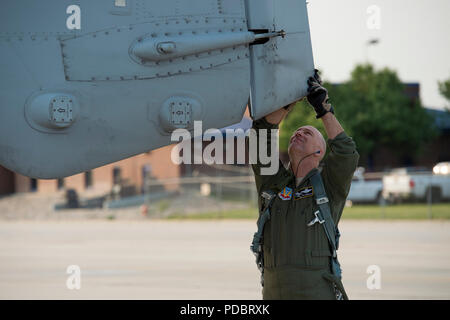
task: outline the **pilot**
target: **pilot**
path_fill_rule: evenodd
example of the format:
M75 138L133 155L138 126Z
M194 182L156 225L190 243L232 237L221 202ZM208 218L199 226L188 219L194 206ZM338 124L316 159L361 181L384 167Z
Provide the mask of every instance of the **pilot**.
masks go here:
M280 161L278 172L272 175L261 175L261 168L265 166L258 162L252 166L255 176L260 213L257 223L258 229L254 236L251 248L257 258L258 267L262 273L263 299L348 299L341 280L341 272L336 253L339 237L338 225L349 190L353 174L357 166L359 156L354 141L347 135L334 115L334 111L328 99L328 92L322 85L321 79L316 70L314 76L309 78L307 100L316 112L316 118L323 122L328 138L329 154L325 157L327 143L318 129L311 126L301 126L295 131L290 139L288 148L289 164L286 169ZM253 126L258 136L259 129L278 129L279 124L293 107L294 103L253 122ZM271 141L270 130L268 130L268 145Z

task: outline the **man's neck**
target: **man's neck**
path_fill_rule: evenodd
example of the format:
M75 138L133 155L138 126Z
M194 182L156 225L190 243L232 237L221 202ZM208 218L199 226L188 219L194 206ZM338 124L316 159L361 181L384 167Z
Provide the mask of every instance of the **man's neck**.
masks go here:
M318 165L317 161L313 158L309 159L310 158L305 158L299 165L298 162L299 160L292 162L291 163L293 172L296 178L302 178L306 176L311 170L318 167ZM298 169L295 168L298 166Z

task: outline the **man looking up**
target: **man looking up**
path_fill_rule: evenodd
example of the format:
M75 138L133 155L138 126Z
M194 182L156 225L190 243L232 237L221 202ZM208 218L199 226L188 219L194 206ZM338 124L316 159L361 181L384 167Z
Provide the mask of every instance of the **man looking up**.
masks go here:
M337 228L349 190L351 181L359 159L355 144L351 137L347 136L334 114L333 108L329 102L327 90L322 86L321 80L316 70L314 77L309 77L307 100L316 112L316 118L323 122L328 137L329 155L324 158L326 150L326 142L319 130L311 126L301 126L293 134L289 142L288 153L290 162L287 169L280 163L278 172L273 175L262 175L260 171L263 166L259 161L252 166L259 198L260 215L258 221L258 230L253 239L252 250L257 257L258 266L262 273L263 299L348 299L341 281L341 272L336 253L338 245L339 233ZM258 134L258 129L277 129L279 124L293 107L295 103L278 110L254 122L253 127ZM268 133L267 150L270 150L271 137Z

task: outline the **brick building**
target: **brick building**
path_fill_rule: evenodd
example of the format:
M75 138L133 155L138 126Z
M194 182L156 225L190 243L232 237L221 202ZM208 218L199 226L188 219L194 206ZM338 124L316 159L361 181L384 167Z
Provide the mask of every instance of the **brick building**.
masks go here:
M115 184L119 184L127 188L132 193L141 193L144 189L144 180L148 177L154 180L160 180L192 175L194 171L205 172L211 175L217 171L217 166L213 168L205 165L177 165L172 162L170 156L174 144L145 153L82 173L62 179L46 180L32 179L10 171L0 166L0 195L18 192L28 192L33 191L43 193L51 193L59 190L74 189L79 193L84 192L94 195L100 195L110 192ZM433 118L440 135L425 147L421 156L408 159L402 159L392 154L389 150L380 148L372 160L372 171L381 171L391 168L405 166L424 166L430 168L438 162L450 160L450 112L431 109L425 109ZM405 92L412 100L419 99L419 84L407 84ZM227 128L241 128L246 129L251 127L251 120L247 109L245 115L241 123ZM163 186L168 190L178 188L177 183ZM282 158L286 159L287 155L282 153ZM246 153L246 163L249 157ZM203 148L208 144L203 143ZM237 155L237 149L233 154Z
M192 171L204 165L187 165L183 164L179 165L173 163L171 159L171 152L175 145L170 145L155 150L97 168L90 171L78 174L62 179L33 179L11 171L1 166L0 167L0 195L18 192L28 192L51 193L61 190L74 189L79 193L86 192L90 195L102 195L111 191L114 185L121 185L122 189L126 188L129 194L138 193L143 193L145 186L144 180L148 178L152 181L172 178L176 178L186 175L192 175ZM240 123L226 128L249 128L252 122L250 118L248 109L246 109L244 117ZM174 183L162 185L166 190L172 190L178 188L178 184ZM203 143L203 148L208 144ZM152 188L153 191L158 188Z
M91 194L105 194L112 190L113 185L118 184L127 188L132 193L139 193L143 191L144 181L147 177L158 180L180 177L180 166L173 163L170 157L172 148L175 146L171 145L97 168L90 171L78 174L61 179L32 179L17 173L12 172L0 166L0 194L7 194L17 192L29 192L33 191L43 193L51 193L59 190L74 189L79 193L88 191ZM177 186L173 184L166 187L168 190Z
M406 167L410 166L425 167L431 170L436 163L446 161L450 161L450 111L425 108L426 113L433 119L435 129L437 130L438 136L432 141L425 145L420 155L414 156L405 156L401 157L393 154L388 148L381 146L374 152L371 158L367 162L367 169L370 171L382 171L398 167ZM420 100L420 87L419 83L405 83L405 95L410 99L412 104Z

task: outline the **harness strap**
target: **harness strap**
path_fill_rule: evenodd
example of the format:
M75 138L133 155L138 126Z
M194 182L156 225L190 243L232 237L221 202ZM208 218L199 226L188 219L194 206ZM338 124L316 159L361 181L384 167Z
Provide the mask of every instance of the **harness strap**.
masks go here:
M264 226L267 221L270 220L270 208L272 203L276 196L276 194L270 191L265 191L261 193L262 200L262 204L259 216L257 222L257 230L254 234L252 243L250 247L251 251L255 254L257 267L261 273L261 285L264 286L264 281L263 276L264 270L264 266L263 247L262 249L263 241L263 236Z
M341 279L341 270L340 265L337 259L337 255L336 251L338 247L340 233L335 225L331 215L331 211L329 205L329 201L326 195L325 189L319 172L316 172L310 179L314 189L314 196L317 204L319 208L319 212L315 212L317 222L320 222L322 225L326 234L329 243L332 256L331 259L331 266L332 272L337 278Z

